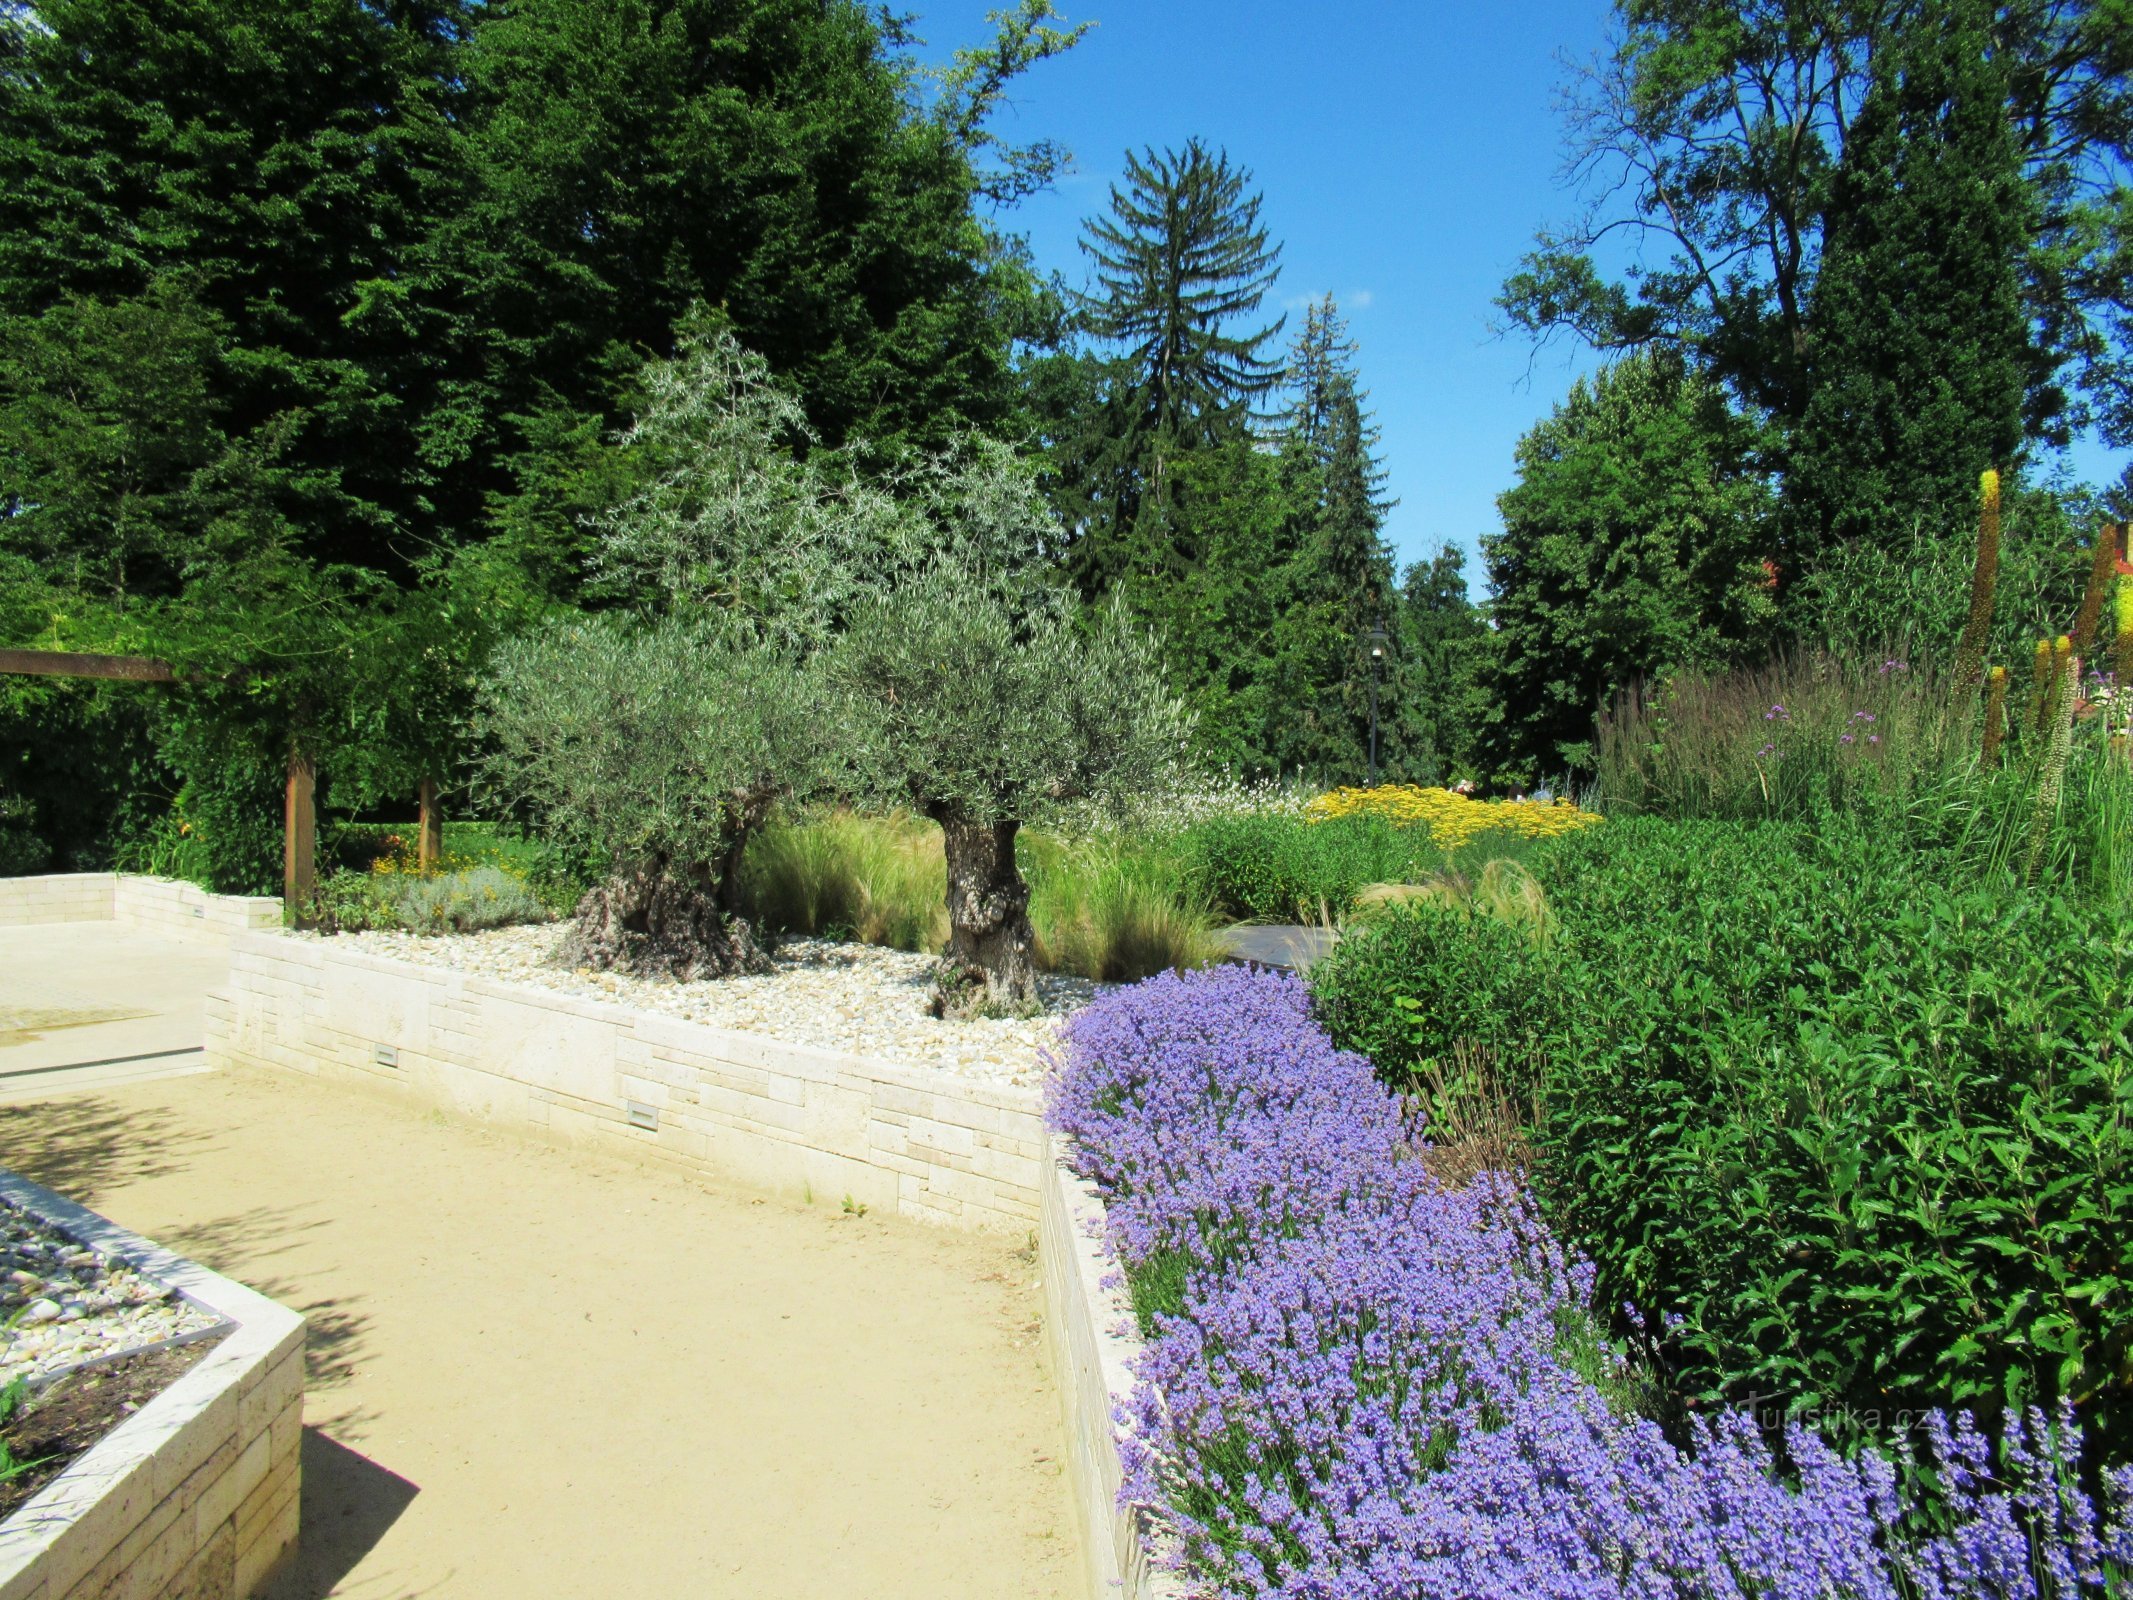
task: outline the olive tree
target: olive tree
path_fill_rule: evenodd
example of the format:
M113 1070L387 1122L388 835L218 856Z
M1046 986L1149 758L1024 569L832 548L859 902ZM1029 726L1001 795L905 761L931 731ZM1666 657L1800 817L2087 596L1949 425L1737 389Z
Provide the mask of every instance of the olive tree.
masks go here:
M1023 598L960 562L944 561L857 607L830 659L830 679L850 697L862 770L879 792L907 803L941 825L945 847L950 938L934 1003L941 1014L1026 1011L1037 1002L1028 888L1016 863L1015 840L1023 824L1066 802L1120 803L1170 782L1182 761L1191 721L1166 686L1154 638L1115 606L1084 622L1061 604Z
M638 622L619 617L574 618L512 642L500 649L479 694L489 780L505 799L528 812L550 838L585 845L607 862L605 876L582 900L565 955L581 965L685 980L770 969L768 954L738 907L739 870L746 843L777 801L821 779L841 741L828 725L821 674L739 624L715 614L709 619Z
M641 610L688 615L714 609L741 620L759 632L805 649L823 643L855 595L878 584L907 534L909 519L898 497L856 467L849 453L822 448L793 389L779 380L764 359L699 312L684 326L675 357L646 365L644 404L619 442L641 480L636 492L593 521L592 571L599 588Z

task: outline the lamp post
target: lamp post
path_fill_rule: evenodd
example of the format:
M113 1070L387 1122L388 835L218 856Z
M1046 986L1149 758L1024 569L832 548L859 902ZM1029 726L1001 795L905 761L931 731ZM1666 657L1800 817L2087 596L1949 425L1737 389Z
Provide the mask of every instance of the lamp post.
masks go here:
M1371 667L1370 694L1370 723L1368 765L1368 785L1374 787L1376 783L1378 760L1378 686L1380 667L1385 652L1386 630L1380 625L1374 625L1369 632Z

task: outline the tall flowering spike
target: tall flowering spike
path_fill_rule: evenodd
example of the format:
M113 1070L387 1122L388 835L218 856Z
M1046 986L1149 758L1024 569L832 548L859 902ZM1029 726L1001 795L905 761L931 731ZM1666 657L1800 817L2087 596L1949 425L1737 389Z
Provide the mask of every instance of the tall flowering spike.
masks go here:
M2062 793L2066 766L2071 753L2074 709L2077 693L2078 658L2074 655L2071 637L2063 634L2053 643L2051 684L2048 697L2046 738L2032 817L2026 873L2033 880L2042 862Z
M2035 651L2031 703L2027 726L2030 737L2041 735L2045 728L2048 714L2053 666L2052 640L2039 638Z
M2114 525L2108 525L2099 532L2094 545L2091 571L2080 608L2070 636L2074 654L2085 658L2089 655L2097 635L2106 600L2110 597L2119 562L2119 529Z
M2114 610L2115 634L2114 668L2115 685L2122 695L2133 682L2133 573L2121 572L2117 579ZM2124 531L2121 527L2120 532L2122 544Z
M1999 473L1988 468L1981 476L1978 539L1972 577L1970 611L1958 646L1955 685L1958 695L1974 689L1980 680L1994 606L1999 559L2001 518Z
M1990 669L1987 681L1987 702L1983 737L1982 762L1989 769L1998 764L2006 728L2006 709L2011 675L2003 664Z

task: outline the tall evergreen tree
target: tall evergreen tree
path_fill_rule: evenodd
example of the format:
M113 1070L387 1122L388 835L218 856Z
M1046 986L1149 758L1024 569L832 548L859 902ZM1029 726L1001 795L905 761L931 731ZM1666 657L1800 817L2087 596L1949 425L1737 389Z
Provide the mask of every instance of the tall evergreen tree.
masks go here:
M1756 466L1753 427L1731 410L1719 388L1671 352L1651 352L1626 358L1586 381L1518 444L1519 483L1498 499L1504 529L1482 541L1490 581L1492 633L1482 679L1489 707L1479 733L1483 753L1496 769L1532 780L1591 769L1594 718L1605 697L1645 676L1687 665L1723 665L1766 641L1773 608L1764 561L1769 531L1767 491Z
M1194 535L1175 520L1172 465L1182 453L1221 442L1247 425L1249 408L1280 382L1283 367L1264 350L1286 320L1251 326L1278 273L1279 250L1260 221L1261 197L1249 191L1250 173L1194 138L1180 151L1128 153L1125 184L1111 190L1109 214L1086 223L1083 247L1094 263L1096 290L1078 297L1082 325L1114 358L1103 404L1090 415L1098 436L1079 445L1083 502L1101 513L1082 522L1071 561L1083 593L1095 596L1130 574L1173 580L1197 560Z
M1246 333L1235 326L1254 317L1278 276L1280 252L1259 220L1262 196L1246 191L1252 175L1194 138L1180 151L1127 153L1126 188L1112 187L1109 215L1088 223L1083 247L1094 260L1099 293L1083 297L1087 324L1098 337L1119 345L1134 366L1146 430L1184 438L1194 425L1264 396L1281 381L1282 367L1262 353L1265 343L1282 329L1285 317Z
M1467 591L1464 549L1448 543L1406 569L1398 595L1385 694L1385 772L1393 777L1420 783L1444 783L1473 764L1479 710L1475 682L1489 635L1488 625Z
M1789 442L1786 490L1792 561L1804 568L1832 541L1903 538L1917 525L1962 519L1982 469L2007 467L2023 444L2023 399L2035 366L2019 274L2037 220L2007 112L2007 66L1991 46L1994 7L1985 0L1937 0L1880 56L1836 173L1821 269L1814 285L1806 361L1810 397Z
M1315 493L1309 524L1286 585L1288 607L1281 630L1287 691L1303 711L1284 764L1332 779L1361 778L1369 769L1371 684L1391 669L1395 566L1381 531L1389 503L1382 497L1386 474L1379 458L1379 431L1363 407L1358 347L1330 294L1308 307L1286 370L1289 401L1283 412L1285 448L1304 463Z
M130 325L171 300L170 279L223 331L202 397L232 439L252 442L265 469L255 484L310 558L398 572L435 528L458 435L451 316L428 291L421 250L435 217L457 205L451 134L463 95L452 61L468 15L459 0L42 0L0 13L0 318L36 317L79 302L78 334Z
M1281 417L1283 432L1315 452L1322 449L1332 429L1337 392L1343 383L1354 384L1359 351L1333 295L1329 293L1305 306L1304 320L1292 345L1284 379L1291 398Z

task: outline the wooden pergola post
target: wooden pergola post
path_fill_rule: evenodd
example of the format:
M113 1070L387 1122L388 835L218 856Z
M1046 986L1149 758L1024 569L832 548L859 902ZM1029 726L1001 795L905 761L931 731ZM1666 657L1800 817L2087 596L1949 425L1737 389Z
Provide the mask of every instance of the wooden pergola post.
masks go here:
M421 780L420 795L418 857L419 870L425 874L434 870L443 857L443 822L437 784L433 778L426 777Z
M307 920L316 880L315 763L292 746L289 762L284 815L284 911L302 926ZM151 658L8 648L0 650L0 674L78 678L163 684L182 681L167 662Z
M316 876L315 764L293 746L289 757L284 816L284 907L296 926L308 926Z

